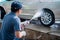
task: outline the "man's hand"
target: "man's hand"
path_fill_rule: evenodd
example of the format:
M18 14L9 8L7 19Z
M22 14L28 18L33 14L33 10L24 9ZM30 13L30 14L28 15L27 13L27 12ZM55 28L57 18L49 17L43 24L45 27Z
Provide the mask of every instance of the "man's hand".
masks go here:
M30 22L28 21L23 21L25 22L21 22L21 29L23 30L25 27L26 26L30 24Z
M30 21L25 21L20 24L26 25L30 24Z
M20 32L22 36L26 36L26 32L25 31L21 31L23 32Z
M24 24L25 25L31 24L30 23L29 21L25 21Z
M23 38L21 37L26 36L26 32L24 31L19 32L21 31L15 31L15 36L18 38Z

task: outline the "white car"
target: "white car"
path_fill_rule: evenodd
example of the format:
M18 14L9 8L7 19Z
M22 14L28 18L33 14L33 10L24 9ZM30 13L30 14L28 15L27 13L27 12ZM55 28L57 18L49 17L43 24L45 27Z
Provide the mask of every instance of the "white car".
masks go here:
M23 7L22 10L23 10L22 14L18 17L20 17L24 19L31 19L34 15L35 13L39 11L39 12L42 11L41 15L42 13L42 16L38 17L37 20L39 20L42 25L46 26L50 26L55 23L55 20L59 20L60 18L60 1L59 0L53 1L46 1L34 0L36 1L32 0L28 0L30 1L26 0L25 1L23 0L18 0L22 3ZM1 3L0 4L0 11L3 16L5 16L3 14L10 12L11 4L13 1L6 1ZM2 17L2 16L1 15L1 17ZM35 20L36 20L36 19L35 18Z

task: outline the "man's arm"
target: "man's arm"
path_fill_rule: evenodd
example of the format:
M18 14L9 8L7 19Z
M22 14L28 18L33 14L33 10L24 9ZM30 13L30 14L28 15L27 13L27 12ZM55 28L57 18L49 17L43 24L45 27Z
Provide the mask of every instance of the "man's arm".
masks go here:
M18 38L22 38L22 35L20 31L15 31L15 36Z
M22 38L23 34L22 36L21 31L20 19L18 18L14 18L14 21L13 21L15 33L16 38Z
M19 18L17 18L16 20L15 18L14 26L15 32L15 36L18 38L23 38L21 37L26 36L26 32L25 31L21 31L21 25L25 24L24 25L24 26L30 23L28 22L30 21L26 21L22 23L21 23Z
M20 31L16 31L15 34L17 38L23 38L21 37L26 36L26 32L25 31L21 31L20 33Z

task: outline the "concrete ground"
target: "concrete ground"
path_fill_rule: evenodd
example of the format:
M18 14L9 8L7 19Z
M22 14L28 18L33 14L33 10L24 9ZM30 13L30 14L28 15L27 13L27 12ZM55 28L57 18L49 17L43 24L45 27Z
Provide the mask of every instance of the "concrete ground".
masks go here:
M31 24L25 27L25 32L26 30L27 34L26 38L31 39L38 40L36 39L41 40L60 40L60 25L60 21L56 21L55 24L52 25L58 25L59 29L59 30L55 31L52 31L50 27L45 27L41 25L35 24L36 23L32 24Z

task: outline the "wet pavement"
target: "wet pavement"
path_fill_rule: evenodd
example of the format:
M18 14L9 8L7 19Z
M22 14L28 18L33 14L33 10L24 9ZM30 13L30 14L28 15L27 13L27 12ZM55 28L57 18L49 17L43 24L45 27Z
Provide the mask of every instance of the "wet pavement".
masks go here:
M59 29L59 30L58 30L55 32L51 31L51 28L50 27L46 27L42 25L40 25L42 24L38 22L40 21L32 21L31 24L25 27L26 28L37 31L45 33L48 33L53 35L60 36L60 26L60 21L56 21L55 24L52 25L57 25Z

